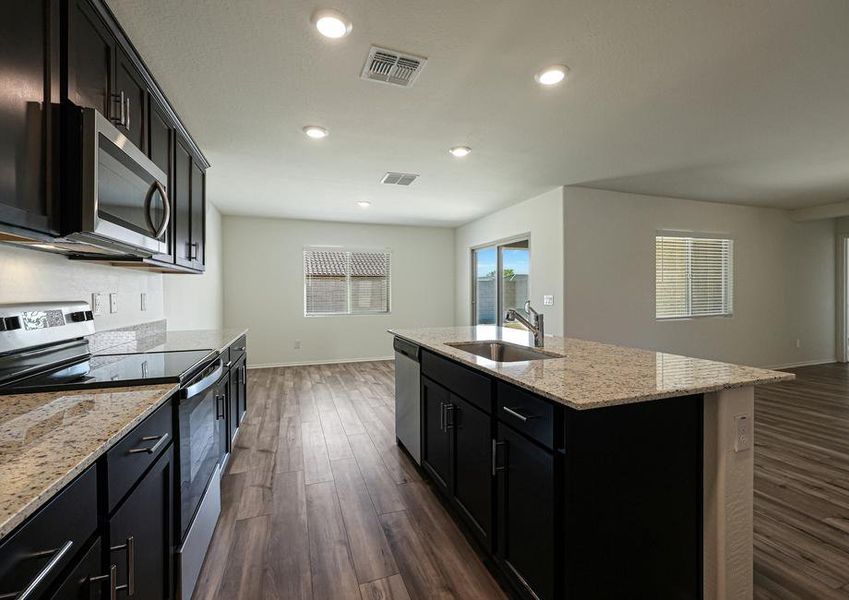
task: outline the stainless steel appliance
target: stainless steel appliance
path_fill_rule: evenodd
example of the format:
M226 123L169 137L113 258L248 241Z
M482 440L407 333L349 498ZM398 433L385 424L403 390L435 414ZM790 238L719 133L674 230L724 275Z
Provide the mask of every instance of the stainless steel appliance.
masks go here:
M62 210L63 240L53 243L56 248L78 254L150 256L168 251L167 232L172 210L167 175L159 168L106 118L94 109L66 108L69 126L67 160L64 188L68 192Z
M150 384L171 382L180 384L176 415L178 436L175 443L179 470L175 506L175 531L179 537L178 560L182 598L190 598L220 512L220 461L226 441L225 408L222 396L217 395L217 386L225 368L216 350L211 350L91 355L86 337L95 332L92 313L85 301L48 303L0 305L0 394L5 394Z
M420 385L420 349L416 345L396 337L394 341L395 357L395 403L396 437L398 441L408 452L417 464L421 464L421 408Z

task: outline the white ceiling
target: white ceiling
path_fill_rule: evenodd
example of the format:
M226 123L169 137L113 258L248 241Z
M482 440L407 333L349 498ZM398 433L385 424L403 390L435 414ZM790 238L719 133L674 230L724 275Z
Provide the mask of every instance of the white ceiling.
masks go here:
M560 185L579 184L626 191L778 207L797 208L849 199L849 3L845 0L441 0L328 0L324 2L297 0L107 0L214 167L209 171L208 196L224 213L372 222L456 225ZM428 57L429 61L414 87L403 90L358 78L371 43ZM319 36L309 23L312 11L329 6L350 16L355 26L349 37L331 42ZM532 78L541 66L561 62L571 67L569 82L555 89L541 89ZM422 174L409 189L379 184L384 171L404 171ZM301 133L304 124L321 124L332 135L317 143ZM460 144L471 145L474 153L462 160L449 156L447 148ZM358 209L358 200L372 201L371 209Z

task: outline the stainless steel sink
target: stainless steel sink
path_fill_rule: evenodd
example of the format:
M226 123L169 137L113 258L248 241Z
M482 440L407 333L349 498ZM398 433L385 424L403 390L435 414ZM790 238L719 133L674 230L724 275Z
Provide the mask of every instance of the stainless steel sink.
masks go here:
M448 343L448 345L463 351L467 352L498 362L514 362L560 358L560 356L529 348L492 340L494 341L488 341L468 342Z

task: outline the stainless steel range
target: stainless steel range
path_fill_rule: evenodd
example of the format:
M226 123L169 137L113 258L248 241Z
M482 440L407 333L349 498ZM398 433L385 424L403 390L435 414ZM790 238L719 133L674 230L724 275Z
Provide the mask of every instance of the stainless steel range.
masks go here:
M45 303L0 305L0 395L6 394L166 383L177 383L180 387L175 418L179 434L176 443L176 452L179 465L176 484L175 535L180 542L177 554L182 597L190 598L220 512L220 461L226 442L225 409L217 392L217 386L225 367L216 350L201 350L123 354L90 354L87 337L95 332L92 312L86 302Z

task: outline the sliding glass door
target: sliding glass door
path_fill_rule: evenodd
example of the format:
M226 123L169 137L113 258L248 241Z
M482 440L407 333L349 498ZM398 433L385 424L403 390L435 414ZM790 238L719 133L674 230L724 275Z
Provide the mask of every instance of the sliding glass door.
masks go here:
M504 314L507 309L512 308L522 309L529 296L529 242L526 238L510 242L472 249L473 296L472 300L473 308L472 315L474 325L504 325ZM522 326L510 322L509 326Z

